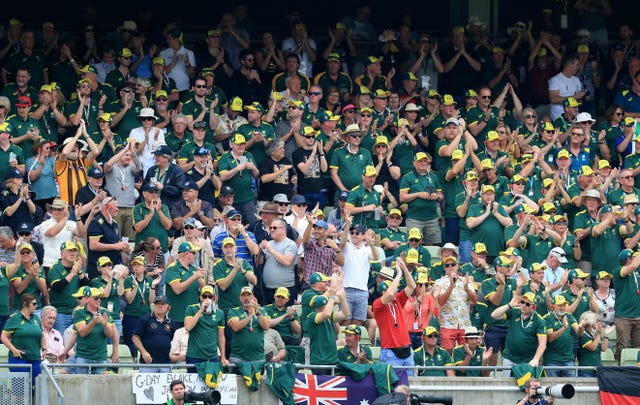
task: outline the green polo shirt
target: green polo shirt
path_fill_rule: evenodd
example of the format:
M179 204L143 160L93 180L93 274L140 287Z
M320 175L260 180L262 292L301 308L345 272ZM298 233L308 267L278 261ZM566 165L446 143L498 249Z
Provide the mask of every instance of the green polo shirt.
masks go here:
M577 324L576 320L572 314L567 313L568 326L564 332L554 341L547 341L547 346L543 358L543 364L545 365L563 363L571 361L574 359L573 347L573 342L575 334L572 327ZM556 331L563 327L563 320L557 318L554 312L550 312L544 317L547 333Z
M616 296L615 305L615 316L621 318L640 318L640 299L637 298L640 295L638 286L640 283L640 276L637 269L626 276L621 275L622 266L618 265L613 268L613 283L615 287Z
M248 285L245 276L241 274L241 271L238 271L230 285L224 290L220 287L219 291L218 302L219 308L227 313L231 309L240 305L241 305L239 297L241 289ZM229 264L223 259L218 259L213 266L213 275L216 283L228 276L234 267ZM248 260L242 260L242 271L254 271Z
M118 286L121 281L117 279L113 278L110 291L108 297L103 297L101 301L101 305L105 307L108 311L111 316L114 320L120 319L120 297L117 292ZM96 288L104 289L107 284L107 282L103 277L99 277L92 280L91 285Z
M191 277L196 271L196 266L191 265L187 268L182 265L177 259L167 269L165 279L167 285L166 290L167 297L171 306L169 313L170 318L177 322L183 322L187 306L198 303L199 301L199 284L198 280L194 280L187 289L180 294L176 294L170 286L175 283L182 282Z
M0 299L0 316L4 316L6 317L10 315L9 295L10 293L9 281L6 275L6 266L2 266L4 267L0 267L0 297L6 297L6 299Z
M595 331L593 331L593 336L586 331L579 338L579 348L578 357L580 366L597 366L602 365L601 354L601 344L598 345L594 351L590 350L585 347L592 343L595 339ZM602 340L602 335L600 339L600 343Z
M408 234L399 229L395 230L389 227L380 230L381 247L383 241L387 240L391 242L396 242L394 241L400 242L400 245L406 244L408 241ZM393 256L395 249L385 249L384 252L387 257Z
M320 322L318 318L319 313L312 309L305 319L305 328L310 339L310 360L311 364L337 364L338 360L337 349L335 342L337 338L333 324L334 314L328 319Z
M346 206L353 207L364 207L373 204L377 207L380 207L380 194L376 191L372 189L368 190L363 186L355 186L349 193ZM375 215L373 211L366 211L354 215L353 224L362 224L369 228L377 228L377 221L375 219ZM383 214L379 215L383 217Z
M8 117L7 121L11 126L11 138L19 137L26 134L30 130L38 130L40 134L44 134L43 130L40 126L39 122L30 116L25 120L16 115ZM17 145L22 149L22 155L25 160L33 156L32 148L34 144L33 140L27 138ZM24 164L23 160L22 164Z
M127 110L122 118L113 129L113 130L122 134L127 137L132 129L142 126L137 117L143 107L139 101L135 100L132 105L132 107ZM124 108L121 99L117 99L110 103L104 105L104 112L108 112L114 115L119 113Z
M355 362L358 357L353 355L348 346L342 346L337 349L337 354L338 362L356 363ZM369 362L373 362L372 352L369 346L363 345L359 345L360 350L366 354L366 357Z
M503 356L516 364L523 363L528 363L534 356L538 346L538 337L546 334L545 321L535 310L527 320L522 319L520 308L510 308L505 315L504 319L508 329Z
M149 300L149 296L152 289L151 284L153 280L150 276L145 276L143 282L138 284L134 298L132 302L127 304L124 309L123 314L129 316L139 317L151 312ZM133 290L134 282L133 284L134 276L132 275L124 279L124 293ZM167 289L168 294L169 289Z
M58 291L53 288L50 288L50 304L55 307L59 313L70 315L78 304L77 299L71 295L76 293L80 286L79 280L77 275L74 275L62 291ZM47 276L47 284L52 287L59 282L69 274L71 267L65 268L59 259L50 269Z
M38 304L38 308L42 308L42 303L41 296L40 292L37 287L37 280L45 281L44 272L42 268L40 268L40 272L37 278L31 278L25 289L19 295L15 289L14 289L12 306L14 310L18 310L20 307L20 301L21 297L25 294L30 294L34 296ZM23 281L29 277L29 273L25 269L22 263L21 263L18 269L10 281L11 284L15 280ZM6 274L6 268L5 266L3 273Z
M40 317L35 314L31 314L28 320L19 310L10 316L5 325L3 332L10 335L12 344L19 350L23 351L22 359L30 361L37 361L41 359L41 344L43 332ZM12 352L9 350L9 358L15 358Z
M4 179L6 175L9 171L11 167L9 164L9 161L12 153L14 154L19 166L25 166L25 158L23 153L22 148L14 144L10 144L9 148L6 151L0 148L0 179ZM24 168L28 171L30 168Z
M223 186L230 186L234 191L234 204L241 205L254 200L254 192L252 184L253 175L251 169L244 169L241 173L237 173L231 178L223 182ZM234 168L241 162L235 159L230 150L222 155L219 161L219 175ZM243 156L257 167L257 164L253 156L250 152L245 152Z
M372 162L371 154L366 150L360 147L356 153L350 153L346 145L335 150L331 158L330 168L338 170L338 176L346 189L350 190L362 183L362 175L366 166L374 164Z
M488 123L484 127L482 131L478 134L475 137L479 146L483 145L489 131L495 130L498 124L499 108L493 106L489 106L489 110L487 114L479 107L477 106L470 109L467 114L467 129L480 123L485 120L488 113L489 117Z
M86 306L78 308L74 313L73 318L74 331L77 337L76 352L77 357L94 360L106 360L107 354L107 337L104 332L106 325L95 323L89 334L83 337L77 332L77 326L82 322L89 323L94 318L94 314L89 311ZM107 310L100 306L98 310L107 320L107 325L113 325L113 321Z
M481 242L485 244L489 256L497 256L499 252L503 250L505 245L504 228L495 216L491 214L480 224L471 230L472 236L472 240L475 242ZM484 214L486 210L485 206L481 204L471 206L468 211L467 220L478 217ZM498 212L503 216L507 217L508 215L503 206L498 206Z
M264 331L259 323L258 316L255 316L244 328L237 332L232 330L231 351L230 357L237 357L245 361L263 361L265 357L264 350ZM248 317L248 312L241 307L236 307L228 310L228 324L235 318L241 321ZM263 308L259 310L261 315L268 318ZM335 348L335 338L333 341Z
M464 345L458 345L454 347L453 354L453 364L456 366L460 366L465 359L467 355ZM469 366L482 366L482 356L485 351L483 347L477 347L470 359ZM481 370L476 370L468 369L464 372L456 371L456 376L482 377Z
M211 154L214 158L217 154L217 150L215 146L211 143L207 142L203 142L202 146L196 145L192 139L190 142L184 144L179 150L177 159L181 161L185 161L189 163L193 161L194 152L201 147L208 149Z
M295 337L290 325L291 321L295 320L299 322L299 317L297 313L294 313L294 316L292 320L285 318L279 323L271 329L275 329L279 333L281 337ZM263 307L266 313L269 318L274 319L286 314L286 305L282 310L278 310L275 304L270 304Z
M436 173L430 172L424 175L420 175L414 171L402 177L400 184L400 191L406 191L410 194L420 192L436 193L443 191ZM432 220L438 218L438 210L439 202L435 200L428 200L420 198L416 198L408 203L407 218L418 220Z
M210 360L218 358L218 330L224 329L225 313L219 308L217 308L209 314L203 312L194 327L189 333L189 337L187 351L187 356L193 358ZM200 308L200 303L188 305L184 317L185 319L194 317Z
M255 126L249 123L241 125L237 130L236 133L242 134L248 143L253 137L255 132L261 133L266 141L269 142L276 139L275 132L273 126L265 122L260 122L260 126ZM254 143L251 147L247 149L254 157L254 158L258 166L267 156L264 142L259 141Z
M439 346L435 346L434 354L432 355L425 350L424 346L421 346L414 350L414 364L418 366L453 366L453 362L448 351ZM446 376L446 370L419 370L418 376Z
M502 298L498 305L494 306L489 300L490 297L497 293L497 291L499 284L495 278L489 278L484 281L481 286L481 289L484 294L490 313L495 309L510 302L517 287L515 279L509 278L505 279L505 286ZM487 321L487 328L491 326L508 327L509 325L508 318L497 320L491 317Z
M151 219L145 228L138 232L136 232L135 242L136 244L150 237L156 238L160 243L163 251L167 251L168 247L168 235L167 231L162 225L159 214L156 212ZM145 205L144 201L133 207L133 224L140 222L152 211ZM169 208L166 204L161 204L161 211L165 217L171 219Z

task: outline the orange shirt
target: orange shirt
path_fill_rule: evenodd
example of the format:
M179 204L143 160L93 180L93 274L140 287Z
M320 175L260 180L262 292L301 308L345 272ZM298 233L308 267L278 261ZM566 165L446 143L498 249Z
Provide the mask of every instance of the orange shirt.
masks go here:
M90 162L86 159L81 159L71 160L67 159L63 160L57 159L55 165L56 175L59 186L60 194L60 198L64 200L73 207L75 206L75 197L77 190L87 184L87 170L90 164Z

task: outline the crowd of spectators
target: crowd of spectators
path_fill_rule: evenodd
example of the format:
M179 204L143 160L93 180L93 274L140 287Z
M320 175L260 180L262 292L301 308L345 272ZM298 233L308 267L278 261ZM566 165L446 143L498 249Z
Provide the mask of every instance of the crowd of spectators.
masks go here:
M31 363L37 375L40 362L81 364L106 363L110 343L112 362L118 362L121 341L141 363L162 365L141 371L166 371L168 363L218 362L223 366L287 360L322 365L379 361L400 366L459 366L454 370L420 370L424 375L487 375L465 366L495 365L501 352L504 365L527 363L536 366L598 365L614 331L616 360L625 347L640 347L640 255L640 124L640 59L629 24L620 26L620 41L607 46L590 42L588 29L579 29L569 41L548 28L518 21L509 30L507 43L491 38L478 18L452 28L448 42L411 30L410 18L394 30L377 31L369 21L371 7L359 6L355 17L335 22L325 43L311 38L303 19L292 18L290 36L277 45L273 32L262 32L258 46L234 13L225 13L217 26L203 33L207 51L188 50L181 27L169 23L161 33L138 32L135 21L126 21L118 29L118 47L102 46L89 24L79 45L59 39L50 21L37 33L10 19L6 46L0 50L3 89L0 98L0 177L5 181L0 196L0 326L11 363ZM355 41L380 44L359 57ZM570 377L575 372L565 369L547 374ZM144 44L159 33L165 42ZM366 336L378 354L359 342ZM88 372L79 366L69 372Z

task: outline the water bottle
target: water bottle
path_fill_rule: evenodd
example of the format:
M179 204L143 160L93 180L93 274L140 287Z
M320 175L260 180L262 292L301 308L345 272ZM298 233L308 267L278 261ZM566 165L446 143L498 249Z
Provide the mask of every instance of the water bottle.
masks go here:
M374 215L375 221L379 221L381 219L380 208L378 207L376 207L374 213Z

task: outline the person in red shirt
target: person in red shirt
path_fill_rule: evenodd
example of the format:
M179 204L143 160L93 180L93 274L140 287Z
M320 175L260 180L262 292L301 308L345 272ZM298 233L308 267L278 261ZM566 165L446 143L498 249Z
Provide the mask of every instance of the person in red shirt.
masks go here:
M414 366L413 355L407 326L403 313L404 306L416 287L415 282L402 258L398 257L396 261L396 267L402 270L394 277L393 281L383 281L378 286L381 296L374 301L373 306L374 316L380 331L380 338L381 346L380 361L395 366ZM406 286L403 291L398 291L399 282L404 275ZM413 370L407 368L407 375L413 376Z

